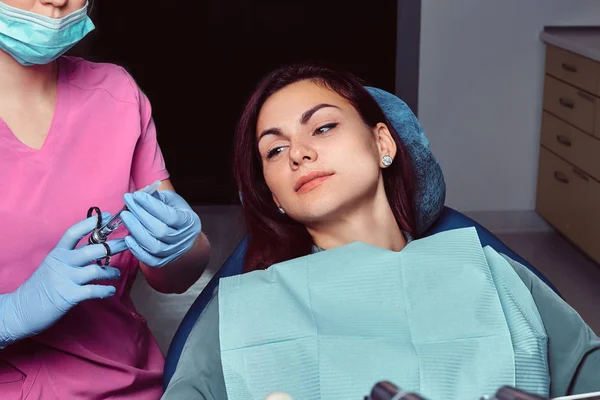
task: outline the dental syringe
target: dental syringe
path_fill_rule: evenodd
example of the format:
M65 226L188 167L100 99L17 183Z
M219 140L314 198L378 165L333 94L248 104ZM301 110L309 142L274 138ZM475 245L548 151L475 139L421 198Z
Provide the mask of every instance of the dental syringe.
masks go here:
M99 228L95 229L91 234L88 240L90 244L98 244L106 242L108 236L124 223L123 222L120 216L121 212L129 210L126 205L122 209L109 219L110 220ZM141 191L147 193L156 197L157 189L161 186L161 181L157 180L152 184L140 190Z

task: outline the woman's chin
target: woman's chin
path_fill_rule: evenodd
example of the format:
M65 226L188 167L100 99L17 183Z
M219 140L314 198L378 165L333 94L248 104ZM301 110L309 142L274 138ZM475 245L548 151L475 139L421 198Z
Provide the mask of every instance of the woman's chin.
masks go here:
M341 206L338 199L328 199L327 196L315 196L315 199L305 199L295 212L291 212L290 215L293 219L303 224L308 225L325 222L335 219L339 214Z

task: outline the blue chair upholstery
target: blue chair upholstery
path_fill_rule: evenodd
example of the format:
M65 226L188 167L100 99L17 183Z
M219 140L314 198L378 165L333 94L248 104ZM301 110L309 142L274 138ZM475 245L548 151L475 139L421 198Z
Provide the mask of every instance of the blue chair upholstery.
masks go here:
M245 253L247 248L247 237L244 237L222 267L215 275L193 304L184 318L175 335L168 351L164 372L163 385L166 389L174 373L183 348L190 332L201 313L211 298L220 278L236 275L242 272ZM506 255L527 267L557 293L556 289L541 272L508 247L489 231L478 223L457 211L445 206L438 220L429 229L424 236L430 235L449 230L467 227L475 227L479 236L482 246L490 246L498 252Z

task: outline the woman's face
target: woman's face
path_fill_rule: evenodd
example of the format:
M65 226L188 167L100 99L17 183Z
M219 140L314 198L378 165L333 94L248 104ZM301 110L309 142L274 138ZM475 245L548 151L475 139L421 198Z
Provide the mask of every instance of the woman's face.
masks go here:
M79 9L83 8L86 4L86 0L0 0L3 3L9 6L28 11L52 18L61 18L66 16Z
M260 111L257 124L257 141L263 167L264 178L273 195L274 207L281 206L292 219L305 224L343 217L344 213L371 202L383 189L381 172L383 156L387 154L393 158L396 153L396 146L387 127L381 123L374 128L367 126L351 103L333 91L309 81L301 81L285 87L268 98Z

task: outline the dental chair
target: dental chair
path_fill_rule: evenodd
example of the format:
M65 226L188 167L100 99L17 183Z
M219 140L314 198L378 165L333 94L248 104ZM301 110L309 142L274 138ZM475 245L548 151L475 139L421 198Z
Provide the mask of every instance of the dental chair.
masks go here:
M488 246L522 264L528 268L558 294L557 290L543 274L528 262L508 247L488 230L470 218L451 208L444 206L445 196L445 184L440 166L429 149L429 143L419 122L406 104L395 96L380 89L369 87L366 88L378 103L398 133L402 141L406 145L415 167L417 186L416 196L417 200L417 225L420 236L425 237L444 231L475 226L483 247ZM221 278L232 276L242 273L248 238L244 237L229 257L194 302L183 319L170 345L166 359L162 386L166 389L174 373L187 338L197 320L211 298Z

